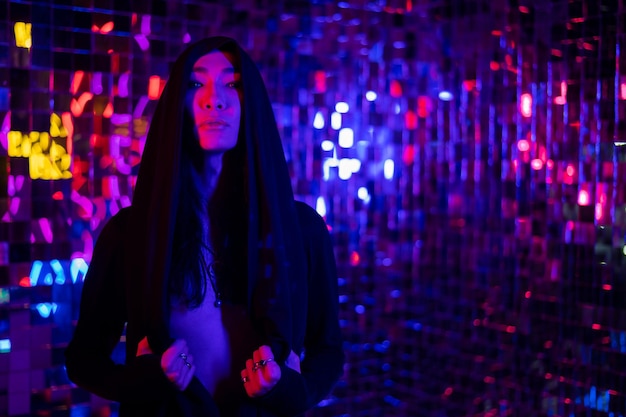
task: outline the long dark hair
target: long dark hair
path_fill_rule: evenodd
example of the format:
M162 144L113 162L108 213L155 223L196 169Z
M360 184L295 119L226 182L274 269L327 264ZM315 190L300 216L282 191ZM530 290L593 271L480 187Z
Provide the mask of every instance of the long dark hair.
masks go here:
M139 323L149 338L151 347L162 352L172 342L168 331L170 303L174 295L192 307L202 301L208 292L206 278L199 263L202 243L197 234L201 220L209 214L211 235L210 242L224 266L221 279L223 300L240 300L246 307L255 326L279 361L288 357L292 341L301 341L304 337L304 327L292 321L292 314L299 318L305 314L307 294L307 265L298 215L286 161L271 102L260 71L247 53L231 38L217 36L200 40L186 48L173 64L169 79L157 104L147 137L135 188L125 248L125 273L133 279L128 292L130 322ZM194 160L194 150L200 145L190 141L188 151L183 151L183 141L195 139L193 135L183 134L185 129L193 125L185 122L184 109L185 93L194 64L199 57L214 50L233 52L242 75L242 116L237 147L225 154L220 184L207 208L193 204L197 197L190 179Z
M180 171L180 181L181 187L173 241L172 263L169 279L169 291L170 297L190 308L197 308L204 300L212 280L224 301L229 302L245 303L247 290L246 286L247 242L246 161L244 130L240 128L239 138L235 147L224 154L220 176L213 193L207 205L203 200L199 182L195 180L205 169L205 151L200 147L194 128L194 118L186 111L184 117ZM206 258L207 251L212 256L208 263ZM211 235L205 236L207 226Z

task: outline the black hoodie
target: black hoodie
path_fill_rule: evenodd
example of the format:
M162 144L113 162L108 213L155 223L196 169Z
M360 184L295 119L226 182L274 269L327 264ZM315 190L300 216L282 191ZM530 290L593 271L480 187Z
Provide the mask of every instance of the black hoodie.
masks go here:
M341 374L344 359L338 322L337 283L333 251L324 221L310 207L294 201L288 170L270 101L260 74L248 55L230 38L212 37L189 46L175 62L152 119L143 154L131 207L121 211L108 222L98 240L83 289L79 318L73 339L66 350L67 372L72 381L98 395L121 403L120 416L218 416L219 412L211 396L195 377L183 393L174 390L160 368L160 356L173 342L169 334L168 277L172 262L174 228L181 194L184 190L181 159L185 117L184 102L193 64L199 57L217 49L232 52L242 75L242 119L237 151L243 154L247 218L247 310L264 343L270 346L282 371L282 378L269 394L257 399L243 399L237 416L289 416L301 414L326 396ZM126 360L124 364L114 364L111 354L126 325ZM300 374L285 366L284 361L291 350L304 353ZM138 342L146 335L154 354L135 357Z

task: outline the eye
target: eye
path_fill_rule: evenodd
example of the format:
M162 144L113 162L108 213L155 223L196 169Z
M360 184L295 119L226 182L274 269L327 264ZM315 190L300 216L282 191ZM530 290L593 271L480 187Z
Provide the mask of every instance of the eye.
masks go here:
M228 83L227 82L227 87L231 88L236 89L241 87L241 82L239 81L232 81Z
M203 86L204 85L200 82L196 80L190 80L188 84L188 87L191 89L195 88L199 88Z

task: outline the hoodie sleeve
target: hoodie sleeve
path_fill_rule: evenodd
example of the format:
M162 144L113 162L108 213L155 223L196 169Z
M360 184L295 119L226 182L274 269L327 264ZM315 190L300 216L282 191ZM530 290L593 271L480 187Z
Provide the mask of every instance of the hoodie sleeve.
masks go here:
M297 204L307 254L308 268L308 284L306 332L304 341L305 355L301 365L301 374L281 364L281 378L276 386L269 393L258 399L260 403L272 410L280 416L297 416L312 408L325 398L342 375L345 357L342 347L342 340L338 318L338 286L335 259L330 237L324 220L310 207L302 203Z
M125 292L122 278L123 270L121 255L121 249L128 210L122 210L105 225L97 241L82 291L79 318L73 337L65 351L66 367L69 379L79 386L101 397L118 402L140 403L151 401L171 389L169 382L161 369L159 356L151 355L143 355L126 362L131 365L118 364L112 360L111 355L123 332L126 320L125 301Z

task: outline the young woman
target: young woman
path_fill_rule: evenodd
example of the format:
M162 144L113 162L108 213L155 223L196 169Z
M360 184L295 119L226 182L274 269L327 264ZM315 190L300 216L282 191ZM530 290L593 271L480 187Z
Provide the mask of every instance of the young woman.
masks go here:
M117 213L101 231L84 285L80 314L73 339L66 350L67 373L72 381L99 396L120 402L120 416L300 416L326 396L341 375L344 359L338 322L337 281L332 245L324 222L309 206L295 201L272 108L261 76L248 55L231 38L212 37L189 46L176 61L151 122L131 206ZM110 355L125 330L126 362L115 364Z

